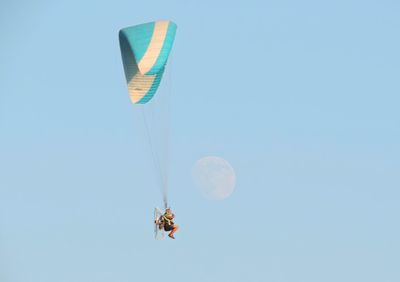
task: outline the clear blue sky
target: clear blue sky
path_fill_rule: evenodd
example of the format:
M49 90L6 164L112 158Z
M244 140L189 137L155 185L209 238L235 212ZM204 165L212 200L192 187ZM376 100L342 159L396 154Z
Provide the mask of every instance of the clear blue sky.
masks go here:
M400 282L400 16L400 3L394 0L280 1L108 1L3 1L0 7L0 282L121 282L136 281L217 282L269 281L274 282ZM148 149L129 100L120 55L117 33L120 28L156 19L171 19L178 24L173 59L171 202L182 228L176 240L154 241L152 231L152 208L162 202L155 185ZM236 170L238 182L235 193L225 201L211 202L202 198L191 181L191 167L197 159L208 154L226 158Z

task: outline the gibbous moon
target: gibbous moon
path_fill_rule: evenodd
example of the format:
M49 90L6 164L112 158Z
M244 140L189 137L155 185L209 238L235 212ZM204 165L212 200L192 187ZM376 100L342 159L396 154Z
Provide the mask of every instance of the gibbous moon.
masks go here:
M209 156L200 159L194 165L192 173L195 184L197 185L204 196L209 199L214 200L221 200L226 198L232 194L234 190L236 182L236 178L234 170L232 166L224 159L219 157L213 156Z

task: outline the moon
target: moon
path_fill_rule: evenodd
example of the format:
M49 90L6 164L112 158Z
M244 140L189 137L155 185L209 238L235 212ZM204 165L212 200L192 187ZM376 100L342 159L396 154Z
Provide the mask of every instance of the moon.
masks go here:
M193 179L196 185L207 199L214 200L222 200L230 196L233 192L235 187L236 181L236 177L235 172L233 168L229 163L229 162L222 158L214 156L208 156L200 159L196 162L194 166L192 171Z

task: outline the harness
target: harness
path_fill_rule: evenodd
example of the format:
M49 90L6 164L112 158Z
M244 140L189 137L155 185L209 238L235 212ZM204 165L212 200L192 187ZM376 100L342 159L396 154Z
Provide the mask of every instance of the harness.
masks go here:
M168 225L173 225L173 223L172 219L169 219L166 215L165 213L163 216L162 214L162 221Z

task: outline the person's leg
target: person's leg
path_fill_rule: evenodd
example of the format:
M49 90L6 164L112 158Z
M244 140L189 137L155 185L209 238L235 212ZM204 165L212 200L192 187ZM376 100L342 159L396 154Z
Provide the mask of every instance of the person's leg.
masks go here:
M176 232L177 232L179 228L179 226L178 225L174 225L172 230L169 234L169 237L174 238L175 231Z

